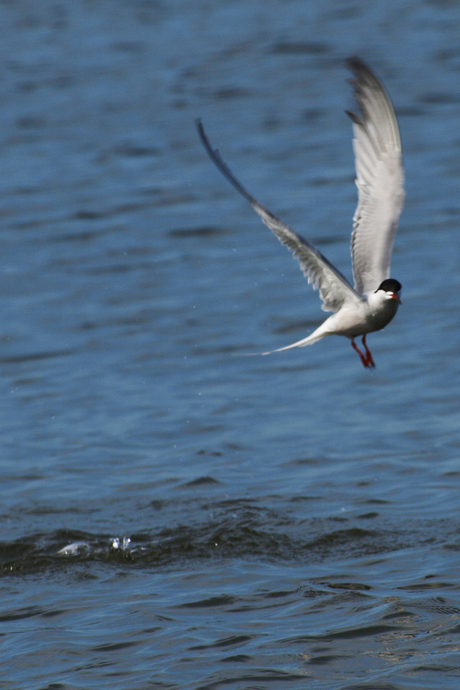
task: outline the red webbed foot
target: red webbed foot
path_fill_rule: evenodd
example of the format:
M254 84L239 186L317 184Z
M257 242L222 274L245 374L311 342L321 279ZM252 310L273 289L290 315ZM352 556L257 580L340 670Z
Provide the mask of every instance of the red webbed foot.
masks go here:
M367 346L366 341L366 336L365 334L362 338L362 343L365 349L366 355L366 359L368 363L368 367L373 368L375 368L375 364L371 353Z
M363 345L365 349L365 353L362 353L359 349L354 340L350 341L353 348L358 354L364 367L367 368L375 368L375 364L371 353L367 346L366 341L366 336L363 336L362 341Z

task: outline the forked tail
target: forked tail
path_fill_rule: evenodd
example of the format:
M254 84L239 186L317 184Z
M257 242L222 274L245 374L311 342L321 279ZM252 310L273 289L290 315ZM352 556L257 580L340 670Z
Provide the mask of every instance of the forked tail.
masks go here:
M287 346L282 347L274 350L260 353L259 354L263 355L267 355L278 352L284 351L298 347L304 347L315 343L325 337L328 333L318 333L318 329L309 336L301 340Z

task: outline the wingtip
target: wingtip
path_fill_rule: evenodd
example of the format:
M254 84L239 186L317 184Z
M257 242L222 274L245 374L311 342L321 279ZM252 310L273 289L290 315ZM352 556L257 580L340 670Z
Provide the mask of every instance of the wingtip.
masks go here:
M355 87L355 93L358 97L361 92L361 89L365 87L382 91L386 96L389 101L390 99L382 82L380 79L366 62L360 57L355 55L349 58L345 61L346 65L353 74L353 77L349 79L350 84Z
M195 125L200 135L201 136L204 131L204 130L201 118L200 117L196 117L194 123L195 121Z
M201 141L208 154L211 158L220 157L217 149L213 150L205 132L203 124L201 118L195 118L195 124Z
M361 80L379 81L373 71L365 61L360 57L355 55L351 57L346 60L346 65L353 74L353 78L350 80L352 84L357 85Z
M369 71L369 68L363 59L357 55L353 55L346 59L345 63L348 68L352 71L356 73L364 70Z
M358 125L362 125L363 123L362 118L357 114L351 111L345 110L346 115L347 114L354 124Z

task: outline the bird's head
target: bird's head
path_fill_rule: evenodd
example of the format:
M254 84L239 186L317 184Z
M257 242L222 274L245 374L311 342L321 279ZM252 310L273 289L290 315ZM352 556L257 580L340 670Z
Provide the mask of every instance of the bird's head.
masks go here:
M402 287L399 281L390 278L383 281L375 292L376 293L383 291L385 299L392 300L390 299L397 300L398 304L402 304L400 296L401 291Z

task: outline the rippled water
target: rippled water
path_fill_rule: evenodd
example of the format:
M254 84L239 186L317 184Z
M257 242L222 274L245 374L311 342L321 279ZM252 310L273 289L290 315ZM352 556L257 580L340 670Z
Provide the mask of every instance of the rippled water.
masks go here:
M0 215L2 228L0 369L1 391L0 689L191 689L457 690L460 680L459 348L460 274L458 244L460 172L460 10L454 2L230 1L153 0L37 3L1 3ZM333 337L312 347L262 358L235 356L280 347L306 335L324 317L320 304L289 255L214 168L198 141L193 119L201 117L213 142L251 193L315 243L350 277L349 238L356 201L350 123L343 110L354 106L343 58L360 53L383 79L395 103L403 137L408 197L396 243L392 275L403 283L403 305L388 329L369 338L378 369L365 372L347 340Z

